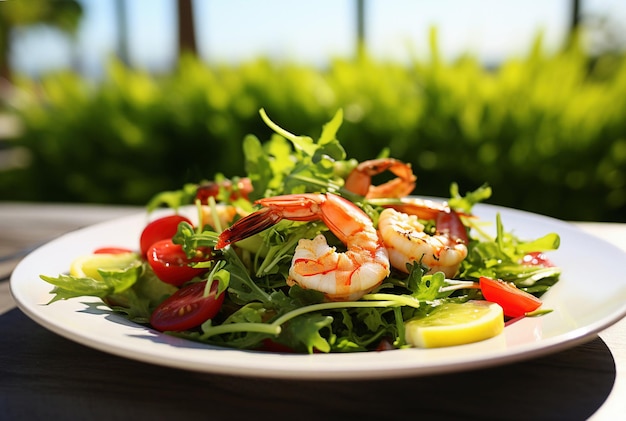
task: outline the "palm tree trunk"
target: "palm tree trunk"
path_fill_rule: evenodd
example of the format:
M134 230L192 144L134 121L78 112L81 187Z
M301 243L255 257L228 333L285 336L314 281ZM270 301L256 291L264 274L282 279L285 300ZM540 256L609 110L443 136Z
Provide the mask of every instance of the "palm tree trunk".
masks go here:
M12 73L10 63L10 26L5 23L7 22L0 22L0 82L5 81L12 82Z
M195 32L195 27L193 17L193 7L192 0L177 0L178 24L178 38L179 56L186 53L190 53L197 56L197 50Z

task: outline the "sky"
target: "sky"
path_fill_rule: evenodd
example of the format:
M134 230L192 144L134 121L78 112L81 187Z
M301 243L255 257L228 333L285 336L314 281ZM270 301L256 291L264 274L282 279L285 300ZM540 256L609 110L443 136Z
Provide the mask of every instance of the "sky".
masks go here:
M476 0L365 0L366 39L369 52L377 57L407 62L413 56L428 56L428 29L436 26L439 36L439 45L444 57L451 59L469 51L487 64L526 54L539 31L543 31L545 47L548 51L556 49L563 41L568 28L571 0L528 0L522 1ZM323 65L333 57L351 57L354 53L356 26L356 0L289 1L285 0L194 0L196 32L201 57L211 61L232 62L249 60L262 55L309 64ZM84 16L75 41L57 31L42 27L18 31L14 38L12 62L16 70L33 76L73 66L89 75L101 75L106 61L116 52L117 42L114 0L79 0L84 6ZM174 0L122 0L126 6L129 31L129 53L132 65L154 71L165 71L170 68L176 55L176 25ZM582 0L583 13L610 17L614 25L626 26L626 0Z

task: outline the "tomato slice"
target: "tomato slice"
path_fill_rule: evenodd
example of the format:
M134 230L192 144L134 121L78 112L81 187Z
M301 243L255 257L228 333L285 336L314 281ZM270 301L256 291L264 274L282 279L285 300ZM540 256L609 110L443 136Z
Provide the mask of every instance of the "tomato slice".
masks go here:
M520 317L539 308L542 304L541 300L533 295L522 290L510 283L505 282L499 279L494 279L486 277L480 277L479 281L481 290L485 300L499 304L503 309L505 317Z
M218 282L213 282L208 295L204 296L207 281L200 282L192 283L181 288L161 303L153 312L150 319L150 324L156 329L160 331L184 331L195 327L216 316L222 306L226 292L217 295Z
M546 256L543 252L532 252L525 255L522 259L522 264L532 266L553 267L554 265Z
M161 240L170 239L176 234L179 224L184 221L192 225L192 222L187 218L181 215L176 214L157 219L149 223L143 230L140 237L140 248L142 256L146 256L149 249L153 244Z
M121 247L100 247L93 251L93 254L119 254L130 253L133 251L129 249Z
M167 239L155 242L148 250L147 259L149 264L158 278L162 281L176 286L180 286L196 276L200 276L208 270L205 268L195 268L190 265L194 262L210 260L210 256L206 257L201 256L197 258L189 259L186 254L181 245L174 244L171 239Z

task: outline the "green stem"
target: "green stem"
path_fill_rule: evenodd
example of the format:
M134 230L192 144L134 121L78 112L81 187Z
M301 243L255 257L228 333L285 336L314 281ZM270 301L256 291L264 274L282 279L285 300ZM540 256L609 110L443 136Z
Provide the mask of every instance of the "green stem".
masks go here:
M397 305L397 301L351 301L347 302L332 302L315 304L299 308L291 311L276 319L271 325L281 325L289 320L306 313L331 309L344 308L355 308L378 307L388 307Z
M215 231L219 234L223 232L223 228L221 225L220 219L217 213L216 204L215 198L211 196L210 198L209 196L209 207L211 211L211 215L213 222ZM202 215L201 210L199 216L201 217Z
M449 286L439 288L439 292L447 292L456 290L467 289L479 289L480 287L478 283L473 281L464 281L458 280L446 279L445 281Z
M203 328L205 333L201 337L203 340L212 336L228 333L245 332L253 332L273 335L278 336L281 331L281 327L273 324L259 323L233 323Z
M400 295L380 293L376 293L374 294L368 294L361 298L365 300L379 300L393 301L396 306L408 306L416 308L420 308L420 301L413 297L408 295Z
M264 109L260 109L260 114L265 123L273 130L277 133L289 140L295 140L300 137L286 130L279 126L271 120L269 118L266 113Z
M405 335L405 328L401 307L397 307L393 309L396 322L396 326L398 335L396 342L396 345L399 346L406 344Z
M339 302L332 302L315 304L299 308L291 311L281 316L269 324L261 323L235 323L203 328L204 332L201 338L206 338L220 334L242 332L250 332L263 333L278 336L282 330L281 325L294 318L307 313L331 309L344 308L388 307L398 306L398 300L390 301L361 301Z
M268 272L275 266L276 266L285 255L294 245L298 240L299 242L300 237L294 235L287 241L278 249L271 247L262 263L257 271L257 275L259 277Z

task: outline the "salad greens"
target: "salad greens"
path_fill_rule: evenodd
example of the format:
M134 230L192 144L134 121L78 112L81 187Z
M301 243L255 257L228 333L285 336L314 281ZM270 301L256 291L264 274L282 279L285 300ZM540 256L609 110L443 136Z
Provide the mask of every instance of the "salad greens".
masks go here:
M219 291L227 294L219 315L195 328L171 334L220 346L248 349L266 349L268 344L297 352L349 352L374 350L383 347L403 348L409 346L404 339L404 323L412 318L424 316L442 303L482 299L476 280L483 276L505 280L539 297L559 280L560 268L549 265L530 265L520 263L528 253L555 250L559 245L559 235L552 233L526 242L506 230L498 214L496 221L481 221L471 216L473 206L490 198L491 190L487 184L461 196L457 185L452 182L447 202L450 208L458 212L470 233L467 258L463 261L455 279L447 279L442 272L428 274L419 261L410 265L407 273L393 270L380 286L357 301L327 302L321 292L285 284L297 241L323 232L330 244L341 250L343 246L322 222L280 221L269 229L221 250L214 250L212 259L195 263L195 267L206 267L209 273L201 279L219 283ZM220 206L233 206L245 213L255 211L255 199L287 194L306 193L334 193L349 199L366 212L376 225L382 201L367 199L345 189L343 180L359 163L348 157L337 136L343 117L341 109L324 127L318 139L295 135L277 125L261 110L261 117L275 133L264 143L252 134L243 139L246 176L253 188L246 194L232 194L241 178L228 179L218 173L214 179L184 186L179 190L158 193L147 205L148 212L160 207L171 208L173 212L195 203L199 216L210 215L204 226L195 227L185 222L180 223L173 240L191 257L200 249L214 248L224 227L218 216ZM64 275L58 277L40 276L54 286L52 301L88 295L99 297L109 307L136 322L147 324L153 309L178 289L159 280L145 261L139 255L135 263L114 271L102 271L102 280ZM197 199L198 186L210 180L220 187L216 195L202 205ZM496 236L488 235L485 223L495 223ZM434 223L424 220L427 227Z

